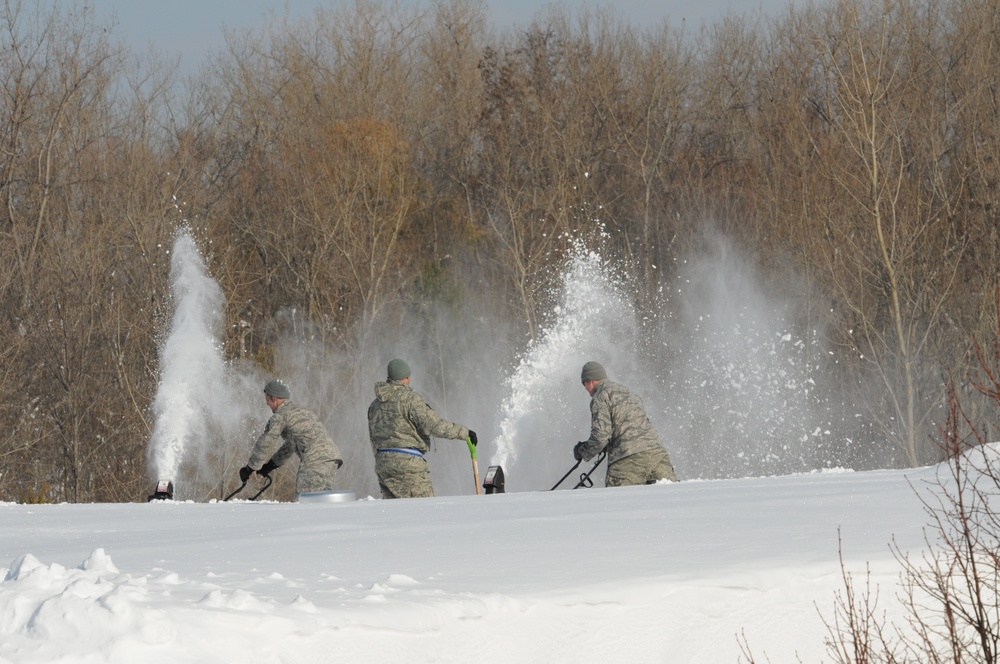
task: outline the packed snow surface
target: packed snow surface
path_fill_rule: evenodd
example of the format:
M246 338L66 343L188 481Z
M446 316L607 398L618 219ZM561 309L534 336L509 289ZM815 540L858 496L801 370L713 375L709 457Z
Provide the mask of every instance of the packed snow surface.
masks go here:
M873 580L891 598L900 571L889 547L892 540L904 551L921 551L927 518L917 493L934 488L936 468L907 471L828 471L768 478L695 481L613 489L599 488L399 500L364 499L345 503L211 502L30 505L0 503L0 630L1 662L514 662L738 662L744 639L760 662L831 661L823 644L842 576L837 547L842 546L847 571L862 577L870 564Z

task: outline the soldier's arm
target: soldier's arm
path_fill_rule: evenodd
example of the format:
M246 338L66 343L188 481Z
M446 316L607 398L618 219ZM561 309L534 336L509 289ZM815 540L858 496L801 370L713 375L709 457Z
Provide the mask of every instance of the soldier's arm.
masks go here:
M268 421L263 432L256 441L247 465L254 470L259 470L265 462L271 459L285 443L281 436L283 426L281 418L275 413Z
M442 419L437 414L422 398L416 398L412 406L411 413L412 420L423 435L447 439L466 439L468 435L468 428Z
M591 400L591 429L590 436L580 450L584 460L588 460L599 454L607 445L610 439L611 431L611 422L609 405L604 399L596 398Z
M271 456L270 460L278 467L282 466L293 453L293 447L291 441L284 441L277 451Z

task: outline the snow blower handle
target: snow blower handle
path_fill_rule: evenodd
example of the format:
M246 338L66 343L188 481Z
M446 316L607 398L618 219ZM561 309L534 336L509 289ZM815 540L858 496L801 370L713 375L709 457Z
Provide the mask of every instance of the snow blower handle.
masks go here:
M578 459L576 462L566 473L549 491L553 491L571 474L581 465L582 459Z
M223 502L227 502L240 492L245 488L247 484L247 480L243 480L241 485L236 488L233 492L226 496L223 500Z
M595 462L590 469L590 470L580 475L580 481L572 488L575 489L582 487L589 488L593 486L593 482L589 476L597 469L607 456L606 450L603 450L598 456Z
M265 481L262 487L252 496L247 500L254 501L259 497L270 487L273 482L273 478L268 474L261 473L260 471L252 471L261 475ZM244 480L242 471L240 475L242 482L235 490L223 499L223 502L227 502L242 491L247 485L250 475L248 475Z
M593 482L589 477L605 459L608 456L605 448L598 456L595 462L588 471L580 475L580 481L572 488L574 489L582 487L589 488L593 486ZM576 462L549 491L553 491L580 466L583 460L580 450L581 446L585 444L585 441L574 445L574 458L576 458Z

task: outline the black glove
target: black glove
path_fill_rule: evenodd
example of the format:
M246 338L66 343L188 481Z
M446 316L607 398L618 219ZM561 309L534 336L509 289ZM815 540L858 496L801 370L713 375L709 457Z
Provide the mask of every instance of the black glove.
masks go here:
M248 466L243 466L239 471L239 475L241 482L246 483L252 474L253 474L254 470Z
M269 460L257 471L261 476L268 477L269 473L278 468L278 465L273 462L273 460Z
M478 438L476 432L470 429L468 432L468 437L474 447L478 445Z
M573 454L576 461L583 461L583 456L582 449L586 442L587 441L582 441L584 442L579 442L574 446L573 450Z

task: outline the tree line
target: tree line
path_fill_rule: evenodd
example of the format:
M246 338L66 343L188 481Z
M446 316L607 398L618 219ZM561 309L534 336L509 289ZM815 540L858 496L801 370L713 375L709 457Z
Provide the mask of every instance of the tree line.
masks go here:
M83 4L54 6L6 0L0 8L0 201L0 308L7 342L0 350L0 500L124 501L148 494L147 444L158 377L158 348L170 316L168 252L178 225L190 226L226 298L225 357L279 370L278 339L304 336L353 360L339 380L355 382L381 336L406 325L433 329L435 311L463 312L471 301L519 327L518 344L537 338L547 314L554 271L574 238L600 244L608 260L626 263L640 287L634 295L638 312L655 311L679 262L718 233L732 239L759 269L769 291L797 302L802 333L818 330L825 350L814 362L875 424L901 466L938 460L932 435L948 413L943 374L964 375L996 327L1000 248L1000 0L843 0L793 7L774 17L733 15L701 28L630 25L612 11L553 8L514 30L493 30L483 6L472 0L443 0L424 10L372 0L317 11L309 21L274 20L261 30L228 33L217 54L182 81L175 65L154 54L134 53ZM969 415L992 436L996 409L966 384Z

